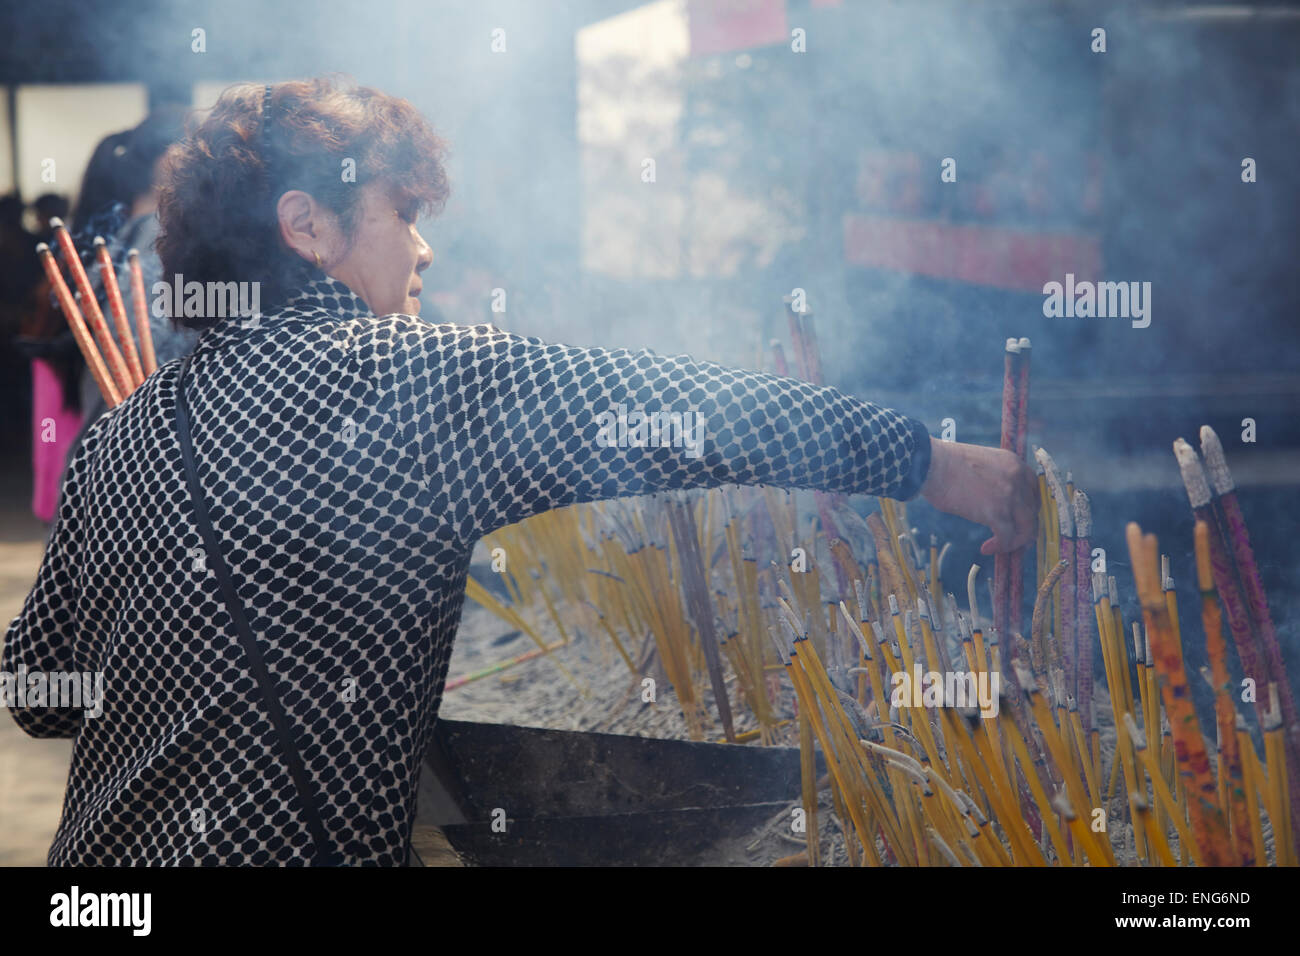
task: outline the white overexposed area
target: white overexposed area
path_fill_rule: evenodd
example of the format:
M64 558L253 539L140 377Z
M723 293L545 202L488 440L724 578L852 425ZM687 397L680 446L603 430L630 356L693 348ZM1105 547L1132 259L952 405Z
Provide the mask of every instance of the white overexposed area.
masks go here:
M65 195L75 201L82 177L96 145L107 135L133 127L144 119L148 110L148 94L144 84L58 84L18 86L16 98L16 126L18 141L18 164L16 184L24 199L31 200L44 193L54 192ZM6 143L3 152L7 164L10 149ZM8 125L4 123L4 136L8 139ZM54 182L47 181L51 168Z

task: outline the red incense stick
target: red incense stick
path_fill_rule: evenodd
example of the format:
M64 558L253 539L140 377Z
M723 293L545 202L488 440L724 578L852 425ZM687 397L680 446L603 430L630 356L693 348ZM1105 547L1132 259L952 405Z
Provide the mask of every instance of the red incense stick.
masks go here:
M143 371L146 376L151 375L157 368L156 359L144 289L143 275L138 250L133 248L128 251L128 266L130 274L130 284L137 329L140 343L140 349Z
M143 382L144 376L116 275L116 268L108 251L107 245L102 236L96 236L93 241L95 247L100 269L101 280L129 372L132 378L133 389Z

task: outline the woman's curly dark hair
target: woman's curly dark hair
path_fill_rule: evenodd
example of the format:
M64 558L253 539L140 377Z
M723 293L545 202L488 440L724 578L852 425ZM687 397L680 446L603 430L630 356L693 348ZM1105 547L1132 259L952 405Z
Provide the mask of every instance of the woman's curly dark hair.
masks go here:
M417 214L436 214L442 210L449 192L445 167L446 145L409 101L330 77L272 84L269 127L263 136L263 84L239 84L226 89L205 119L165 155L160 172L158 216L162 227L156 245L166 277L182 273L185 282L259 281L263 311L275 305L309 280L315 268L281 242L275 208L278 197L288 190L302 189L335 213L346 233L352 235L356 225L361 187L375 180L389 185L406 208ZM219 323L220 317L174 317L177 324L199 329ZM356 181L345 175L350 159Z

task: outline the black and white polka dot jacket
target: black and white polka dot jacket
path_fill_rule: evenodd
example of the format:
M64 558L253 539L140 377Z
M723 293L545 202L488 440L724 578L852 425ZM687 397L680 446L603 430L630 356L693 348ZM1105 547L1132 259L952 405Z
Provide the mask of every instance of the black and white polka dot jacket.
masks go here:
M200 479L218 538L320 802L328 834L350 864L401 864L414 815L418 770L437 715L473 544L490 531L552 507L661 490L745 483L912 497L925 477L930 447L924 426L897 413L800 381L652 353L564 347L482 326L434 325L412 316L372 317L363 301L322 273L284 308L253 323L229 319L201 335L186 384ZM13 717L31 736L76 738L62 817L48 860L53 865L306 864L312 847L294 788L197 532L172 417L180 362L166 364L89 432L68 470L61 508L36 582L4 643L3 671L103 673L104 699L99 717L75 708L13 707ZM598 440L602 415L623 405L629 410L694 412L706 421L702 455L680 447L617 447Z

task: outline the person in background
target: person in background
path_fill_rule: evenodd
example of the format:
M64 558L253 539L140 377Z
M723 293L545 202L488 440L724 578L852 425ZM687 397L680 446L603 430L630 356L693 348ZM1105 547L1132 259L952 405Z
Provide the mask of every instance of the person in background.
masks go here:
M43 278L35 247L41 238L27 231L23 224L24 204L16 193L0 198L0 362L0 387L6 407L11 411L4 418L4 440L19 443L27 411L33 415L33 513L46 524L53 521L55 493L64 462L50 443L41 443L42 434L53 438L60 426L67 429L61 448L65 453L80 420L61 420L48 398L58 390L56 370L28 349L49 323L49 317L41 310ZM54 421L55 431L47 424Z
M67 197L53 193L46 193L37 198L32 205L37 223L36 237L41 241L50 242L53 238L53 229L50 224L51 219L55 218L66 219L70 216L71 205Z
M35 244L39 241L23 224L24 204L17 193L11 193L0 198L0 260L0 302L6 309L6 320L12 316L12 307L22 303L38 281L40 274L40 266L34 251Z

